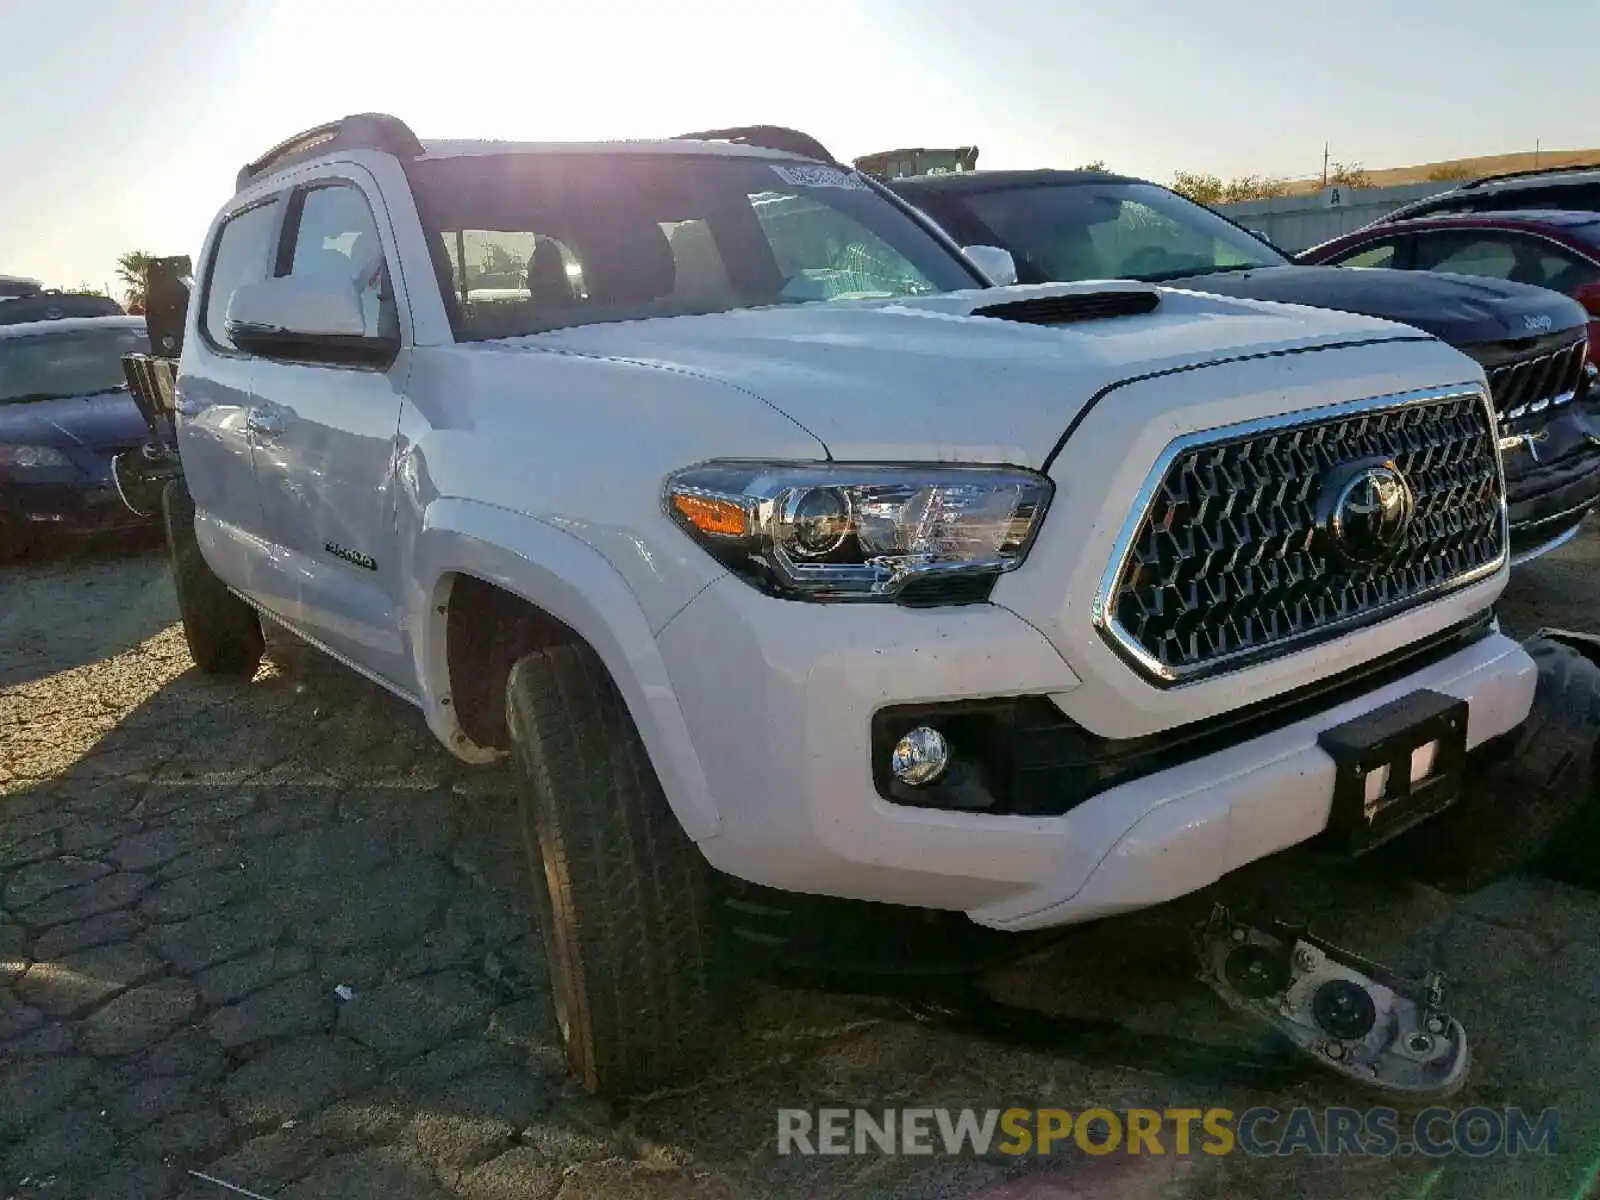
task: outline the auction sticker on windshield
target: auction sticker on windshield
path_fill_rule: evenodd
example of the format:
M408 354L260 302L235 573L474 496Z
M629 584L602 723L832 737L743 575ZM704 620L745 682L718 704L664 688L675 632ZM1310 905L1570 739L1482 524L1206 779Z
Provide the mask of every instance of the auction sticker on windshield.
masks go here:
M870 190L854 173L826 166L786 165L774 164L771 169L785 182L795 186L840 188L852 190Z

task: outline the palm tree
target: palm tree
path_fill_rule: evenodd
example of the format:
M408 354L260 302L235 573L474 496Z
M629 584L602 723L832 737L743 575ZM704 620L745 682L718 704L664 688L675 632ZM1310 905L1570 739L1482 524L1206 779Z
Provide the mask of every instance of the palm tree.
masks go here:
M137 250L126 252L117 258L117 278L125 289L125 306L132 312L141 312L145 309L148 267L153 257L149 252Z

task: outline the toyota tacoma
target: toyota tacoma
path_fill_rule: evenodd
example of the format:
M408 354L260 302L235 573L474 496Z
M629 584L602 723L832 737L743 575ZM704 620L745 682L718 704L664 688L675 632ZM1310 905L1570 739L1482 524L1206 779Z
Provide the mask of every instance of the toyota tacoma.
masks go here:
M1492 616L1510 557L1496 419L1481 366L1427 333L1378 319L1120 282L994 287L934 224L798 132L758 126L651 141L575 144L421 141L397 118L367 113L310 130L246 165L203 242L168 406L182 472L167 482L163 510L186 641L202 671L249 679L263 656L263 619L283 626L418 708L444 747L470 764L510 759L564 1051L574 1076L601 1094L636 1095L705 1055L745 950L786 945L838 957L874 928L894 946L958 947L974 930L1001 941L1154 906L1203 888L1245 864L1314 841L1344 855L1378 851L1425 878L1470 887L1539 853L1586 783L1587 758L1562 751L1548 777L1505 802L1484 780L1547 741L1584 735L1597 671L1567 644L1509 639Z

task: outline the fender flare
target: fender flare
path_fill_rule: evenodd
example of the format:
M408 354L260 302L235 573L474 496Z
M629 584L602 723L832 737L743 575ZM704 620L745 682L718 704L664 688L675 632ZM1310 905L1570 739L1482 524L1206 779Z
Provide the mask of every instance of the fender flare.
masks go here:
M450 692L445 617L451 576L469 574L528 601L576 631L599 656L617 685L634 720L669 803L686 833L698 843L718 834L720 817L660 651L639 603L623 577L593 546L547 520L473 501L445 497L429 504L411 547L407 607L417 622L411 638L421 694L430 728L453 749L461 732L446 698Z

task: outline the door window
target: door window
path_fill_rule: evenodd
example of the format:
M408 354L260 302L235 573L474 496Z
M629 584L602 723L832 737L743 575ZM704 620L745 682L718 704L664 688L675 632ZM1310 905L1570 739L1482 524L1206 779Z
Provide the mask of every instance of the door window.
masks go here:
M1331 260L1332 264L1352 268L1394 268L1398 242L1392 239L1379 240L1381 241L1367 243L1354 250L1346 252L1343 256Z
M1554 243L1538 237L1508 232L1469 233L1464 231L1419 235L1416 255L1418 268L1488 277L1549 288L1565 292L1596 277L1596 269L1582 257Z
M1455 233L1419 234L1416 248L1416 267L1420 269L1486 277L1507 280L1512 279L1517 267L1517 255L1509 238L1500 233Z
M225 329L226 310L238 287L262 281L270 270L270 251L277 226L279 202L275 199L239 213L229 219L220 230L207 272L204 309L203 330L208 340L221 349L234 350L234 346Z
M398 336L398 317L376 223L363 193L351 183L310 188L302 193L288 270L290 276L318 278L348 284L360 296L367 337Z

